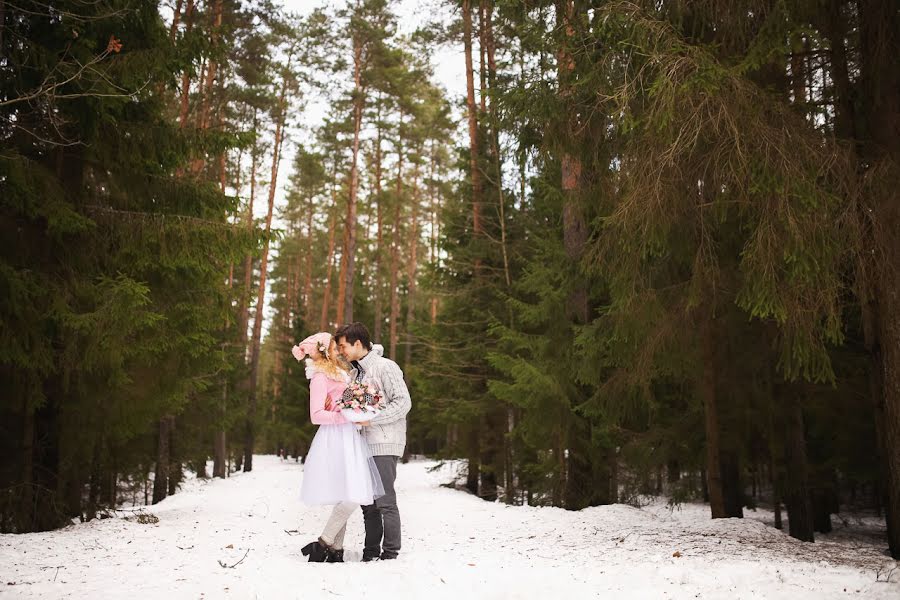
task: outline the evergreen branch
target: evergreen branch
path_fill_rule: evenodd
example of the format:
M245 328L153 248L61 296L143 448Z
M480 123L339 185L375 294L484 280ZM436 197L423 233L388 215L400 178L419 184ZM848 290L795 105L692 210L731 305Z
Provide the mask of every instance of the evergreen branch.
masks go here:
M238 230L243 231L244 228L239 224L214 221L186 215L133 211L117 209L96 205L86 205L84 208L89 212L97 212L125 217L137 217L149 220L160 220L173 219L178 221L210 226L233 230Z

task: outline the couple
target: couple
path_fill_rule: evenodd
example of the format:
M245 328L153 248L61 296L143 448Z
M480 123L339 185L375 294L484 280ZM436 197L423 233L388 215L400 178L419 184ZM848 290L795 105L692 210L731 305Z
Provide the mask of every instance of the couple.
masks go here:
M383 347L371 344L369 333L363 324L357 322L341 327L332 335L326 332L314 334L292 348L292 353L298 361L306 358L306 375L310 382L310 414L312 422L320 426L314 438L305 462L301 498L308 505L336 505L319 538L301 549L310 562L343 562L343 543L347 521L355 510L362 506L365 528L364 562L397 558L401 544L401 526L394 485L398 460L404 452L406 440L406 416L411 407L410 396L401 370L396 363L383 357ZM368 422L354 423L343 417L338 405L344 393L353 382L371 386L383 397L384 405Z

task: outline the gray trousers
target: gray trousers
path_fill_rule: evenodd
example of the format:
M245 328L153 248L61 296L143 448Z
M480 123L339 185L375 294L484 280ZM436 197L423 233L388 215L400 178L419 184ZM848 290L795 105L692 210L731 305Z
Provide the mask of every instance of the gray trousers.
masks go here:
M397 556L401 547L401 524L394 486L399 457L387 455L373 457L385 490L385 495L376 499L374 504L362 507L365 529L365 543L363 555L365 559L378 557L383 553L386 557L393 558Z

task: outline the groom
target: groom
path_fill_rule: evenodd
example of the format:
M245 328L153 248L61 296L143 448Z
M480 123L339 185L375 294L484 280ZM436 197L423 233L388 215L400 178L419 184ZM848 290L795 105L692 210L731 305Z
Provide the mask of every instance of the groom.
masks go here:
M380 351L373 351L368 330L363 324L357 322L338 328L334 336L339 351L352 365L351 375L354 381L372 384L383 393L386 406L382 411L363 427L363 435L371 450L385 490L385 495L376 499L374 505L362 506L365 528L365 544L362 561L396 559L401 547L401 524L394 486L398 461L404 452L406 441L406 416L411 407L411 399L400 368L396 363L383 357Z

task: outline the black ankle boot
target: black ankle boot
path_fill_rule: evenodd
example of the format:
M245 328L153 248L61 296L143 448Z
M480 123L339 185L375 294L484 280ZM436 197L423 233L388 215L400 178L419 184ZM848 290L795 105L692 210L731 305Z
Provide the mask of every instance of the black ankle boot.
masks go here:
M344 553L343 549L338 550L328 549L327 552L326 562L331 563L343 563L344 561L343 557Z
M301 551L304 556L309 556L308 562L325 562L328 555L328 547L317 540L304 546Z

